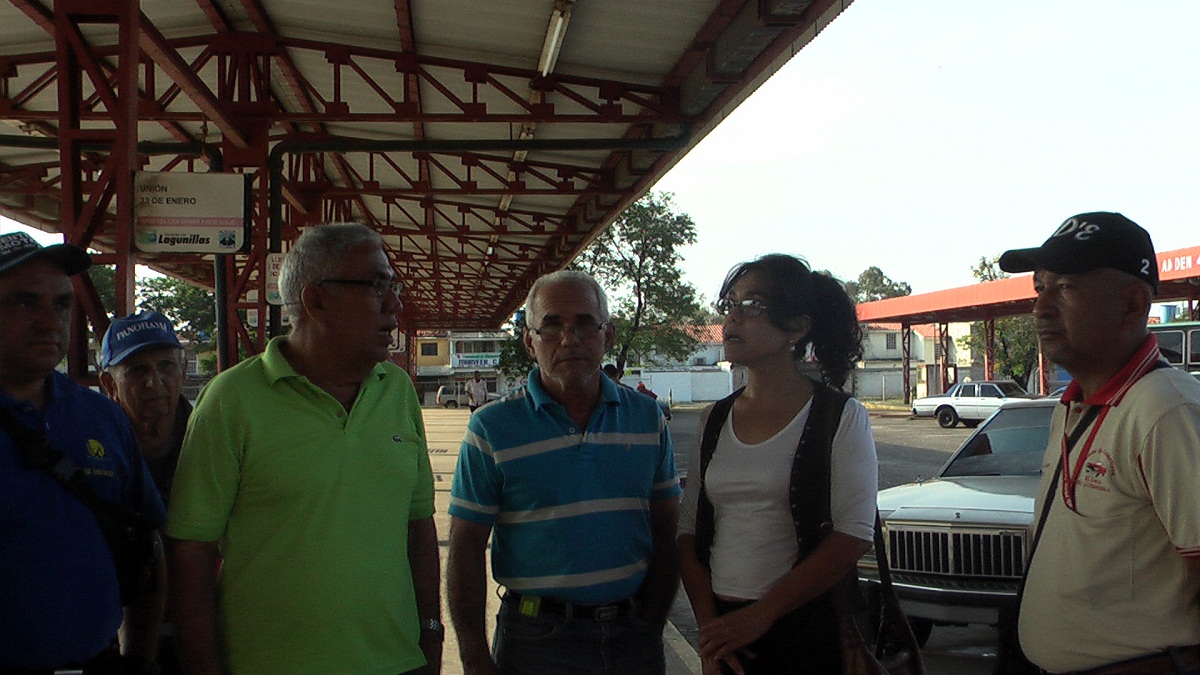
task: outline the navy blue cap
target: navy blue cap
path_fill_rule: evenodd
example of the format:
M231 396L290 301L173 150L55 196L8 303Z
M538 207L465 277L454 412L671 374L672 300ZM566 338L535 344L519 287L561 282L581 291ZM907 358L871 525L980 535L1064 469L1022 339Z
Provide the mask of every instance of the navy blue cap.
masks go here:
M118 364L130 356L143 349L154 347L172 347L182 349L171 322L162 314L152 311L144 311L116 319L112 322L102 338L99 362L100 368L105 369Z
M47 259L59 266L69 276L82 272L91 266L91 259L85 250L71 244L60 244L44 247L25 232L17 232L0 235L0 274L26 262L39 258Z
M1058 274L1077 274L1104 268L1112 268L1134 276L1149 284L1157 291L1159 282L1157 258L1149 234L1136 223L1119 213L1096 212L1077 215L1064 221L1039 248L1007 250L999 259L999 266L1003 271L1012 273L1033 271L1040 268Z

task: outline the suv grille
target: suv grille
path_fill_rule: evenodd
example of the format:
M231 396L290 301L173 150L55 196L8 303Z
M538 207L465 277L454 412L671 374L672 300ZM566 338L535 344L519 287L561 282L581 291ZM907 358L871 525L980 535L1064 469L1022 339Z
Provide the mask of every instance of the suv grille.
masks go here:
M1025 547L1025 531L1018 529L1006 530L988 529L970 530L901 526L888 526L888 552L891 568L897 571L980 577L1019 578L1024 575Z

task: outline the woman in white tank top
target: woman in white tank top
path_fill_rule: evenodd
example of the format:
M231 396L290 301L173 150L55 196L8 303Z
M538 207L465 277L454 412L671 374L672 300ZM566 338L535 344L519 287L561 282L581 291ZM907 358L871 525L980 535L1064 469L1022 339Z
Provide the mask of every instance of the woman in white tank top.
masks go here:
M836 393L861 356L861 333L853 303L839 282L789 255L769 255L733 268L722 286L718 308L722 315L725 355L728 360L746 369L747 385L733 400L707 464L702 471L700 450L693 453L679 529L680 573L699 625L703 675L799 673L840 674L840 650L828 590L852 572L859 557L872 546L878 466L867 414L860 402ZM841 406L840 417L829 447L829 509L833 530L802 556L797 531L805 515L795 492L793 462L800 468L797 447L814 407L814 394L822 407L818 418L824 419L825 406ZM811 487L813 476L803 475L805 485ZM706 428L711 407L700 427Z

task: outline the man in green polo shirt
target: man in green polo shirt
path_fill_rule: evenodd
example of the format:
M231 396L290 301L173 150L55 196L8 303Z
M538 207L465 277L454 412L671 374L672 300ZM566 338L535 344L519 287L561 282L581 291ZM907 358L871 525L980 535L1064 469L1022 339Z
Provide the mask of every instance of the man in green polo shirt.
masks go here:
M376 233L361 224L322 225L305 231L283 261L280 292L292 311L292 333L272 340L264 353L222 373L201 393L189 424L174 485L167 534L173 539L172 580L183 660L193 673L438 673L441 649L438 545L433 518L433 485L417 395L406 372L387 361L402 291Z

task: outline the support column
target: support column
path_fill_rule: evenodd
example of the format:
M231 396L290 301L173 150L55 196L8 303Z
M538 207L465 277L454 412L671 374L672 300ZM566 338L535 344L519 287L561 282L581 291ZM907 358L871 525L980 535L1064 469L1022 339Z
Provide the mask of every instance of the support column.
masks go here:
M995 379L995 345L996 323L995 318L984 319L982 328L984 339L984 379L989 380Z
M61 175L61 228L67 242L86 248L97 234L107 229L115 243L115 253L105 258L116 265L116 316L127 314L134 309L133 212L133 173L137 168L137 118L140 3L136 0L55 0L54 21L58 92L58 128ZM72 327L72 338L68 358L68 372L77 379L88 376L88 322L92 326L97 342L108 324L108 318L87 281L76 280L76 290L86 300ZM102 62L85 38L84 27L97 24L117 25L119 48L114 69L111 62ZM86 102L94 93L100 108L110 116L111 128L80 125L84 113L95 113ZM89 150L92 162L104 162L98 175L91 169L85 177L83 147L108 146L108 156ZM115 199L115 211L109 224L109 207ZM83 74L93 89L85 92ZM85 184L91 191L85 196Z
M911 324L906 323L902 323L901 333L902 371L903 400L906 405L910 405L912 401L911 389L912 385L911 380L911 346L913 333Z

